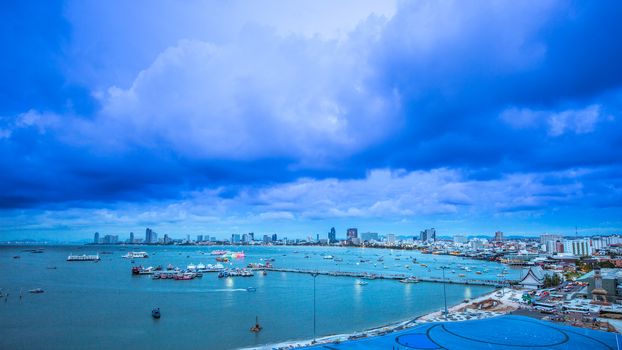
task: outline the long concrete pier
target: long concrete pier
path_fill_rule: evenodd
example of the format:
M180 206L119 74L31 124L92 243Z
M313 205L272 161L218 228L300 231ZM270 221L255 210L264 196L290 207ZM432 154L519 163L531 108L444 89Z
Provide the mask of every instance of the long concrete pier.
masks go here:
M434 277L424 277L402 274L379 274L363 272L324 271L287 268L262 268L262 270L277 272L296 273L307 274L311 275L315 274L320 275L336 277L348 277L368 279L377 279L400 280L411 277L415 278L421 282L444 283L452 284L475 285L491 286L506 285L514 281L510 280L491 280L469 279L461 278L457 279Z

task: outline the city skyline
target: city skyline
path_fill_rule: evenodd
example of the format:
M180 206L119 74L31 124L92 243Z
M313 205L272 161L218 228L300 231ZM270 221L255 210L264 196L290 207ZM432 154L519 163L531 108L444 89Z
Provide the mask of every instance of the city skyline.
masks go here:
M300 237L326 235L332 226L342 238L348 228L383 234L412 235L433 226L440 236L487 234L537 236L544 233L569 235L622 234L622 46L622 6L614 1L582 3L564 1L514 2L408 1L347 1L336 2L189 2L182 8L166 2L98 2L54 1L41 4L13 3L0 13L5 51L0 95L0 240L22 239L81 240L95 233L124 235L150 227L163 234L213 234L222 237L252 232Z

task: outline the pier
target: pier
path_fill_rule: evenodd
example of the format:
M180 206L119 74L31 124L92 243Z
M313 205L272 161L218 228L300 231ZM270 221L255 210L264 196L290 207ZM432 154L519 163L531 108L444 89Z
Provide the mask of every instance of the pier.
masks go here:
M454 284L471 285L492 286L507 285L514 280L494 280L472 279L458 278L458 279L435 277L422 277L404 274L376 274L363 272L324 271L286 268L285 268L260 268L263 270L275 272L279 272L323 275L335 277L347 277L367 279L403 280L412 276L421 282L442 283Z

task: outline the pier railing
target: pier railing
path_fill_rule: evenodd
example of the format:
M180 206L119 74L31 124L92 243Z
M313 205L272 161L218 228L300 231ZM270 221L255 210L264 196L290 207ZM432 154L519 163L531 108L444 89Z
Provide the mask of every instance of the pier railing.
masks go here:
M262 270L278 272L295 273L323 275L337 277L350 277L368 279L377 279L400 280L413 277L422 282L443 283L453 284L474 285L494 286L503 285L507 285L514 281L506 279L502 281L496 280L456 278L447 278L424 276L418 276L403 274L378 274L366 272L355 272L333 271L322 271L302 269L286 268L261 268Z

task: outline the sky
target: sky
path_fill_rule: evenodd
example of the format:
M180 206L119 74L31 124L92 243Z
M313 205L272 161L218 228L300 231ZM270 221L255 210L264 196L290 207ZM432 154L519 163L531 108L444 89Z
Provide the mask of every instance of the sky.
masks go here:
M92 237L93 233L126 235L149 228L178 238L202 233L224 238L234 233L279 234L293 239L326 234L333 226L342 238L349 227L384 234L411 235L431 226L441 235L470 234L492 235L498 229L509 235L575 234L575 226L580 235L622 233L622 20L622 4L618 1L503 1L435 0L247 1L13 1L0 4L0 36L3 47L0 68L0 239L45 239L70 240Z

